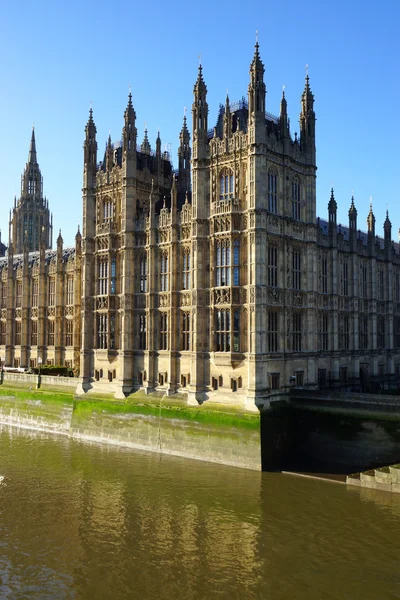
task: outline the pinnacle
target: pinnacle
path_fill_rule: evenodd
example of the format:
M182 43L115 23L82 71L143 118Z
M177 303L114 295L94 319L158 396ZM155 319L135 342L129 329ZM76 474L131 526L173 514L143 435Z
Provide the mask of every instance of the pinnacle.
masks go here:
M35 139L35 130L33 125L29 152L28 158L28 162L32 164L36 164L37 162L36 144Z

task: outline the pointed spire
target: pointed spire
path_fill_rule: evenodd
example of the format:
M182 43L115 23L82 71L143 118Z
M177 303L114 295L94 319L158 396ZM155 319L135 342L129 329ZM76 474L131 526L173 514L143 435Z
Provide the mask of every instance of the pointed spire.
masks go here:
M385 238L391 239L391 230L392 226L391 222L389 218L388 209L386 211L386 218L384 224L384 228Z
M368 233L375 235L375 218L373 213L372 202L372 196L370 199L370 208L369 213L367 219Z
M148 138L148 134L147 127L145 127L144 133L144 137L143 141L141 145L141 152L145 154L150 154L151 152L151 147Z
M351 201L351 205L348 213L349 219L349 229L357 230L357 212L354 201L354 195L352 195Z
M35 133L35 129L33 125L32 130L30 145L28 159L28 163L36 165L37 163L37 154L36 150Z
M331 190L331 194L330 199L328 204L329 222L332 223L336 223L337 209L337 204L334 195L334 191L332 186Z
M95 137L97 132L95 124L93 118L93 112L92 107L90 107L89 114L89 118L87 123L85 127L86 140L89 141L93 140Z
M302 113L305 115L309 114L313 109L314 101L314 97L311 90L309 82L308 65L306 65L306 70L305 85L301 100L302 106Z

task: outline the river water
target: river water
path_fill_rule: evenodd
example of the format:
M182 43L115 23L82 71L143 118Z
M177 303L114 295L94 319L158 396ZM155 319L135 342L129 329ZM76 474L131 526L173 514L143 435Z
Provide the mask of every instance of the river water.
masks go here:
M340 600L382 600L400 597L400 496L371 490L348 489L341 484L280 474L259 473L195 461L85 443L64 437L3 427L0 431L0 475L6 477L0 485L0 598L24 599L124 599L187 600L191 599Z

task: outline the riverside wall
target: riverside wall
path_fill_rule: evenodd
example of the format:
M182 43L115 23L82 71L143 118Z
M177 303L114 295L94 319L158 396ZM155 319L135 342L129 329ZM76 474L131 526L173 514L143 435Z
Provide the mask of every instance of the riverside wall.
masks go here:
M191 408L185 408L183 412L189 411L187 419L181 416L175 417L176 411L163 407L160 399L159 411L153 407L152 414L148 414L148 407L120 405L106 406L100 401L81 401L68 402L37 399L20 399L10 395L1 397L0 388L0 423L12 426L66 436L88 442L103 443L124 447L155 452L260 471L261 465L260 433L257 415L247 416L245 424L241 423L241 415L235 415L227 421L226 416L216 412L210 415L211 422L207 424L207 417L199 410L199 421Z

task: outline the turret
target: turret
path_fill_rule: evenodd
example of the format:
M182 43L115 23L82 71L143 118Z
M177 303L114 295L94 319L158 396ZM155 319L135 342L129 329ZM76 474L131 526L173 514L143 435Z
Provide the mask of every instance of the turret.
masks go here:
M333 225L336 231L337 215L337 205L336 201L334 197L334 191L332 187L331 192L331 194L328 206L329 226Z
M256 41L254 54L252 62L250 66L250 82L248 90L249 102L249 115L252 120L260 119L260 122L265 123L266 88L264 81L264 74L265 70L259 54L259 46L258 41Z
M182 199L187 191L190 189L190 162L191 158L190 135L187 125L186 113L184 115L182 128L179 136L180 144L178 150L179 185L179 191Z
M57 259L60 263L62 259L63 249L63 239L61 233L61 228L59 231L59 234L57 238Z
M97 163L97 145L96 136L97 130L93 118L93 113L92 108L90 108L88 121L85 128L84 155L84 187L94 187Z
M284 88L282 92L282 97L280 107L280 112L279 127L282 140L290 136L289 129L289 123L287 113L287 100L286 102Z
M316 121L314 109L314 97L310 89L308 72L306 73L305 86L301 99L300 128L300 143L302 148L311 152L311 157L315 163L315 121Z
M226 96L225 111L223 121L223 136L225 141L227 141L230 136L231 138L232 130L232 116L231 114L229 101L229 97L228 95Z
M106 171L109 172L111 171L114 165L113 148L112 142L111 139L111 135L109 134L106 150Z
M199 67L197 80L194 87L194 101L192 106L193 124L193 141L195 145L203 144L204 147L207 142L208 120L207 88L202 75L202 67L200 63ZM199 147L196 152L197 158L202 158L199 154ZM206 154L204 148L200 155Z
M126 160L133 156L136 152L137 134L137 130L135 125L136 119L136 114L132 104L132 95L130 92L128 98L128 103L124 113L124 126L122 131L123 151L123 159Z
M391 257L392 243L391 234L392 236L392 227L388 214L388 209L386 212L386 218L384 224L384 246L386 258L388 259Z
M352 230L356 231L357 229L357 211L354 202L354 196L352 196L350 209L348 214L349 218L349 229Z
M144 131L144 136L143 141L140 148L142 153L150 155L151 151L151 147L148 139L148 135L147 126Z
M156 159L157 167L157 171L161 176L161 165L162 161L161 152L161 141L160 134L159 130L157 135L156 142Z
M369 213L367 218L368 236L369 238L371 235L374 240L375 236L375 218L373 213L372 204L372 199L370 202L370 208Z

